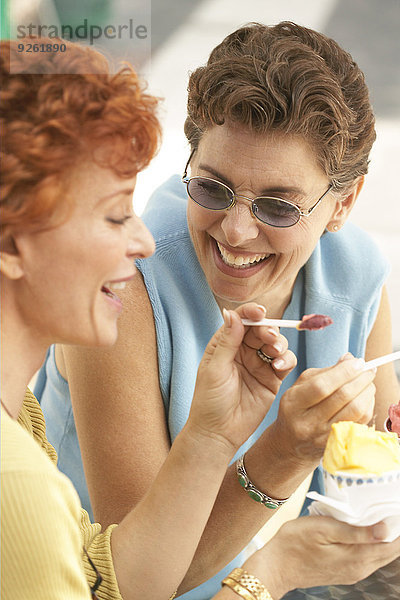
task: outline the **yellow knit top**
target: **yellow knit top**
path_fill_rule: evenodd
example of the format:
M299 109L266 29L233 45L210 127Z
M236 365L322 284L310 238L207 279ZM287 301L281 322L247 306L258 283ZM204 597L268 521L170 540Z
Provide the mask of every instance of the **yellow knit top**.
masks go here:
M46 439L45 422L40 406L32 393L28 389L17 424L1 409L1 600L59 600L91 599L89 586L94 584L96 576L83 553L84 546L104 580L96 593L98 597L105 600L121 598L113 567L110 543L111 532L115 525L109 527L102 533L100 524L91 524L87 513L81 508L78 496L70 480L56 468L57 458L55 450Z

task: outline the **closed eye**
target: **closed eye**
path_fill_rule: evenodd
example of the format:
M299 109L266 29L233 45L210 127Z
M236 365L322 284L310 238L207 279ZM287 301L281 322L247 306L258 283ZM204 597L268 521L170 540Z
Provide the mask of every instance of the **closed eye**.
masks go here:
M109 217L106 218L107 221L113 224L118 225L124 225L128 220L132 218L132 215L128 215L126 216L125 216L120 219L116 219Z

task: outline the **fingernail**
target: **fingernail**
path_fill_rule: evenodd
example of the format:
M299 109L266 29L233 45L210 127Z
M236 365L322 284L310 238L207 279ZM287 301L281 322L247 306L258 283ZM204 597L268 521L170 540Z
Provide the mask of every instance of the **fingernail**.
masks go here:
M275 342L272 347L278 352L282 352L283 348L283 344L282 346L281 342Z
M353 355L349 352L347 352L341 356L339 360L339 362L345 360L349 360L347 359L353 358Z
M268 333L274 337L276 337L277 338L279 334L276 330L272 328L268 328Z
M372 529L373 537L378 540L382 540L386 538L388 531L387 533L387 528L385 523L384 522L380 522L380 523L375 524Z
M257 307L261 309L263 311L264 317L266 313L266 309L263 305L259 305L258 303Z
M225 327L228 329L230 328L232 323L232 319L230 314L224 307L223 310L223 315Z
M278 370L283 369L285 366L285 362L283 359L279 358L273 361L273 367Z

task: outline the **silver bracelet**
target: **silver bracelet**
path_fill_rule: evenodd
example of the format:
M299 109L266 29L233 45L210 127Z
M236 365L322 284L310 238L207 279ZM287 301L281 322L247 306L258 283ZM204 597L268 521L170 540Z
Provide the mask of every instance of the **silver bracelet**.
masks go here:
M258 502L270 509L276 509L286 503L290 498L280 499L276 499L269 496L256 488L249 478L244 465L244 454L236 461L236 470L238 478L240 484L251 498L257 502Z

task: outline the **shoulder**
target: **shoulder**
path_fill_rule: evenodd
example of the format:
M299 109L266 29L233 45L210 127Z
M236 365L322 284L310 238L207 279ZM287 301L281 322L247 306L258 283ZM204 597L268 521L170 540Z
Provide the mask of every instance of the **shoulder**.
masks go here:
M161 287L171 292L171 287L179 289L178 281L181 277L185 286L189 285L189 279L196 281L203 276L202 271L192 244L186 217L187 195L185 186L178 175L174 175L158 188L151 197L142 216L143 220L155 239L156 245L155 253L149 258L136 260L136 264L143 275L148 292L152 279L156 287Z
M21 597L39 598L50 597L56 598L69 597L85 597L87 586L83 573L80 554L81 550L81 536L79 527L81 511L77 494L69 480L59 472L46 454L25 429L18 423L5 417L2 421L2 455L1 459L2 499L1 519L2 523L2 559L4 570L3 590L12 590ZM21 578L21 564L25 576Z
M376 256L376 262L386 262L371 235L353 223L347 222L340 231L333 233L327 232L321 238L321 246L324 252L326 258L333 253L347 259L350 264L360 261L366 256Z
M363 306L369 297L379 293L390 269L387 261L370 235L352 223L347 223L338 233L325 233L317 246L306 267L307 287L319 295L325 295L339 301L351 302L359 300Z
M79 503L76 493L68 478L57 469L53 457L47 453L46 438L35 439L36 426L34 421L32 425L32 431L27 430L21 422L14 421L5 415L1 423L2 445L1 468L3 481L14 481L18 487L24 486L37 488L39 493L43 493L43 484L50 489L55 486L66 491L68 498ZM23 423L26 416L22 409L20 419ZM49 444L50 448L55 451Z
M42 409L34 394L28 389L27 389L25 394L23 406L18 418L18 422L26 431L30 433L33 438L42 449L48 456L54 464L57 464L57 455L52 445L48 441L46 435L46 425Z
M150 230L155 239L157 246L164 241L168 243L168 240L177 238L183 234L189 236L187 227L186 214L187 196L185 186L178 175L173 175L159 187L155 191L150 198L142 215L142 219Z

